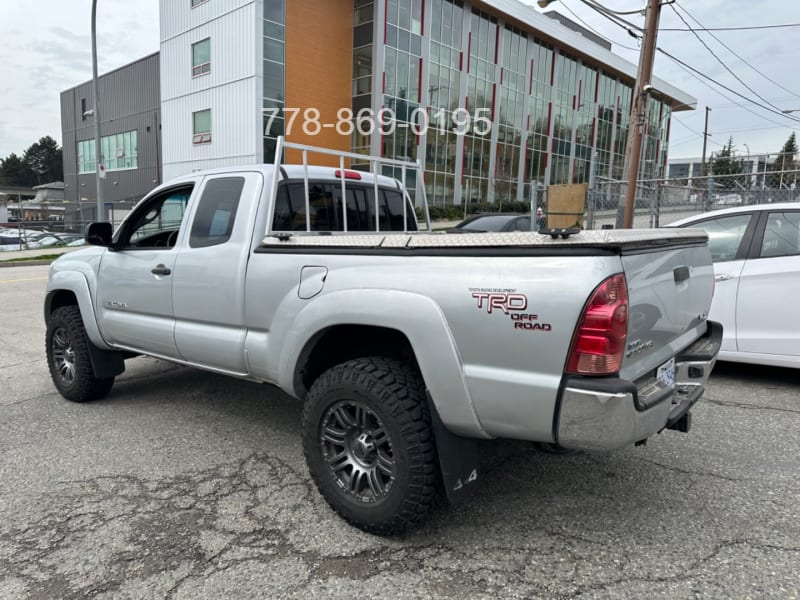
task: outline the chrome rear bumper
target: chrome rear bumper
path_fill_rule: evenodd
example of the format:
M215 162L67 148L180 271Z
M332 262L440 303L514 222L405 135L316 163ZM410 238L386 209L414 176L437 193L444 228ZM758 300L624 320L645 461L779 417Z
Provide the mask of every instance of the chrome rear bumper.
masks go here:
M675 384L670 388L658 388L653 375L635 383L619 379L570 377L563 388L556 426L556 441L562 447L594 451L609 451L643 440L679 422L702 395L721 346L722 326L710 321L707 333L676 357Z

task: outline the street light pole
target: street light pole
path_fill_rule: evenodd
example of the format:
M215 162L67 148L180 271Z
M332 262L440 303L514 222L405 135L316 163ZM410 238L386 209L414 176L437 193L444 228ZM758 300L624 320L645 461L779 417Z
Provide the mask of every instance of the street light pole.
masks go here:
M627 177L627 186L625 202L623 228L632 229L636 191L640 161L646 106L646 94L644 88L650 85L652 74L661 6L660 0L648 0L641 52L633 94L628 137L626 145L625 161Z
M95 151L96 157L96 220L102 220L101 215L104 207L103 200L103 195L102 180L105 176L103 161L103 157L101 151L101 118L99 106L98 66L97 55L96 26L96 18L97 0L93 0L91 19L91 29L93 76L94 116Z

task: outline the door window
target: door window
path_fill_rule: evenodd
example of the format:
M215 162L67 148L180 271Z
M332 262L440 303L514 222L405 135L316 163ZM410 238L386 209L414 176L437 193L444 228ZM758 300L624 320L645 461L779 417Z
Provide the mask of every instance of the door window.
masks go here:
M769 213L763 239L760 256L764 258L796 255L800 254L800 212L786 212L782 213Z
M167 192L153 198L133 214L131 224L125 227L122 235L121 246L127 248L136 249L174 247L192 190L188 187Z
M713 262L731 261L736 259L741 243L751 219L752 214L742 214L722 217L688 225L688 227L696 227L704 229L709 237L709 245Z
M193 248L209 247L225 243L230 239L241 195L246 180L242 177L227 177L213 179L207 182L198 204L191 231L189 245Z

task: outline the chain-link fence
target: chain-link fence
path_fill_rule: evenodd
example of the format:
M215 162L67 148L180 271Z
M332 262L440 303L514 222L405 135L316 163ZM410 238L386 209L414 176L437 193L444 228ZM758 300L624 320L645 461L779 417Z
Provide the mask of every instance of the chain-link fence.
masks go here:
M72 244L79 245L84 236L86 226L95 220L95 209L82 211L72 211L63 215L51 216L43 218L35 213L43 211L28 211L22 215L14 214L10 222L0 223L0 252L64 246ZM130 210L118 210L108 209L106 219L111 221L114 226L118 225Z
M770 172L770 181L775 180L776 186L771 188L761 181L747 181L747 177L741 175L715 176L701 178L644 180L637 183L633 227L646 228L664 226L681 219L708 211L736 206L789 202L800 202L800 188L796 185L800 177L800 171ZM598 178L589 189L585 217L585 225L588 230L621 226L628 182Z

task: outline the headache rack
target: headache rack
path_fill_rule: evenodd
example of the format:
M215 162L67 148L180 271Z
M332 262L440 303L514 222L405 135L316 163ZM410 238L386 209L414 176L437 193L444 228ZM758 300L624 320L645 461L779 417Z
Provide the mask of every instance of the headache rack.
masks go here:
M275 154L274 169L270 193L273 200L277 200L278 184L286 178L281 159L286 148L301 151L305 202L305 231L273 230L275 210L269 212L267 226L267 237L276 237L287 240L293 234L323 233L312 230L309 185L309 166L309 154L318 154L339 157L339 177L342 197L341 206L342 231L323 232L329 235L348 233L347 214L347 179L346 172L357 170L346 168L345 163L347 159L369 164L369 171L358 169L358 173L369 173L373 175L375 228L367 231L358 230L358 234L379 233L413 233L408 230L408 214L410 197L407 193L406 182L408 170L417 171L416 186L417 200L421 200L427 231L432 231L424 183L424 171L419 161L407 161L376 156L371 156L287 142L282 135L277 140ZM379 198L379 176L391 177L399 184L403 199L403 231L395 230L381 230L380 225ZM385 165L400 170L400 179L382 174L379 169Z

